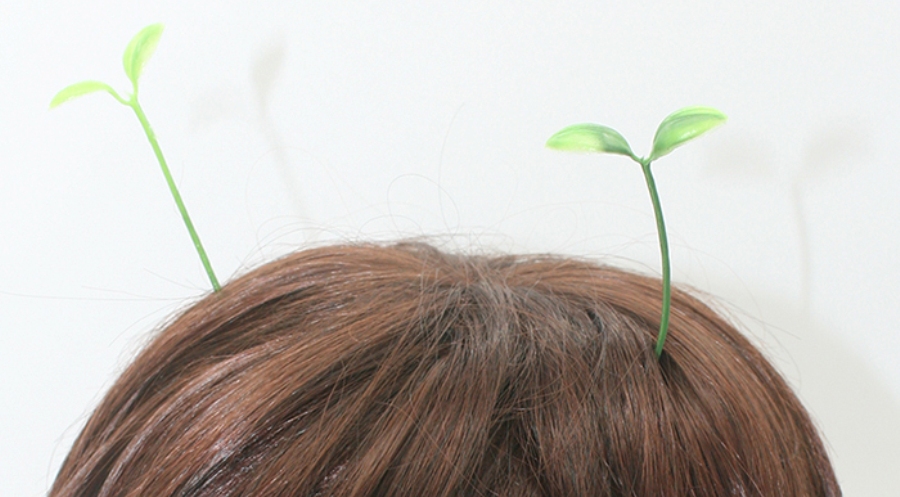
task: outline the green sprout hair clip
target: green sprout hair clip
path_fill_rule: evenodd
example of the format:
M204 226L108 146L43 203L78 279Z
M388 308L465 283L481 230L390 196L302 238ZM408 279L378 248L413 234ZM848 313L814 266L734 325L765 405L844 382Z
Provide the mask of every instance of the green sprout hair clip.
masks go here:
M655 215L662 261L663 297L659 331L655 351L657 357L661 356L667 333L670 312L671 292L671 281L668 243L663 215L655 182L651 172L651 163L688 141L725 122L726 116L715 108L696 106L681 109L666 117L660 124L654 137L652 151L648 157L642 158L636 156L623 136L612 128L595 124L579 124L566 127L550 137L546 144L548 148L566 151L608 153L628 156L641 166L651 198Z
M121 97L109 84L97 81L84 81L70 85L57 93L50 103L51 109L73 98L100 91L105 91L122 104L131 108L138 118L158 161L178 208L214 290L218 292L221 288L173 179L153 130L138 100L138 82L143 69L155 50L164 29L162 24L153 24L144 28L132 38L125 50L123 57L124 70L132 85L132 94L126 98Z

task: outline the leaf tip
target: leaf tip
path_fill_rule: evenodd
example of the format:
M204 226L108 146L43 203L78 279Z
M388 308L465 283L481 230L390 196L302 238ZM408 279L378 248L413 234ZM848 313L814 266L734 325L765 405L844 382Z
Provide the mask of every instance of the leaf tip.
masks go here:
M59 92L52 98L49 104L48 109L49 110L51 110L57 107L63 103L68 99L61 96L61 92Z
M545 147L550 149L557 150L568 150L567 146L568 140L566 139L566 135L568 128L559 131L550 136L545 143Z

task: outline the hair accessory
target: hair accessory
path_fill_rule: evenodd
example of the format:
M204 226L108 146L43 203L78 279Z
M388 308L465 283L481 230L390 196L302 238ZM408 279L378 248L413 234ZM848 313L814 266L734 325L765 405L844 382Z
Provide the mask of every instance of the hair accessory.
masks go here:
M137 116L160 165L165 178L214 290L219 291L221 287L216 277L170 172L152 128L138 100L138 81L144 67L154 52L164 28L162 24L153 24L144 28L132 38L125 50L123 57L124 71L132 83L133 93L124 99L108 84L97 81L84 81L70 85L57 93L50 103L51 109L73 98L100 91L106 91L122 104L131 108Z
M725 122L726 116L714 108L698 106L694 106L681 109L671 114L661 122L654 137L652 151L648 157L640 158L636 156L623 136L612 128L595 124L579 124L566 127L550 137L546 144L548 148L566 151L608 153L628 156L641 166L649 191L655 214L662 262L663 297L659 332L655 352L657 357L661 356L666 337L670 312L671 290L669 252L665 224L657 190L650 166L653 161L665 155L686 142Z

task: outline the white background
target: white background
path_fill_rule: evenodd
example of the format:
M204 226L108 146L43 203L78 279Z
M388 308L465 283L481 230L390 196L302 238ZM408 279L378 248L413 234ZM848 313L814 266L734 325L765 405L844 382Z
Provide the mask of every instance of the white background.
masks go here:
M621 157L564 154L543 149L544 140L565 125L588 121L610 125L624 134L638 153L646 153L657 123L669 112L692 103L716 106L730 116L727 125L660 160L653 166L670 229L674 279L715 297L778 364L822 428L847 496L897 496L900 455L900 332L900 195L900 96L900 5L895 1L547 1L541 2L431 1L226 2L4 1L0 7L0 394L0 495L42 496L94 404L140 346L165 319L210 289L138 122L128 109L99 93L47 110L54 92L81 79L99 79L127 92L120 56L128 40L144 25L162 21L167 28L142 81L141 98L219 276L224 280L290 250L327 242L430 236L447 249L574 253L658 275L657 241L649 200L638 167Z

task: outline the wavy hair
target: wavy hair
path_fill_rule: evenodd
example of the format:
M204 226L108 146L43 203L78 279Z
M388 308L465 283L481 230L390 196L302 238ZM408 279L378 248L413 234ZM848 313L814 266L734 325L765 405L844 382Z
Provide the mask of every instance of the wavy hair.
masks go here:
M120 377L88 421L59 472L50 496L576 496L837 496L842 495L822 443L809 416L780 375L749 341L701 301L682 291L674 290L669 338L659 360L653 353L660 312L660 281L587 261L551 256L476 256L447 254L422 244L332 246L302 251L260 267L189 308L156 336Z

